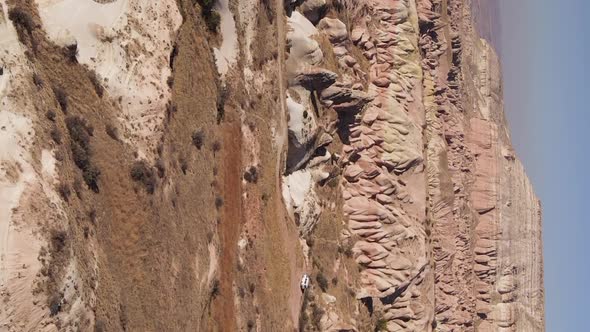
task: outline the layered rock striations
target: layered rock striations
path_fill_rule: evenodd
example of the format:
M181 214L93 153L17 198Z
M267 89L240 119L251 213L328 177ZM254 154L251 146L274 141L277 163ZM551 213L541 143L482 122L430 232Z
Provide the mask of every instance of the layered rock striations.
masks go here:
M503 112L501 79L499 60L490 45L478 36L471 19L469 2L436 0L402 1L374 1L351 2L335 1L337 9L318 21L316 12L309 14L310 6L303 6L302 11L330 41L333 50L321 49L324 53L333 51L340 66L347 69L332 85L316 87L319 97L336 94L329 91L350 85L366 92L370 99L343 111L338 104L324 105L338 113L336 126L342 146L333 162L341 169L342 210L346 227L339 238L342 243L351 243L353 257L360 271L356 285L356 298L365 304L372 316L377 311L379 328L389 331L536 331L544 329L541 226L540 205L519 161L515 158ZM355 72L354 64L365 64ZM351 26L345 25L340 19L347 19Z

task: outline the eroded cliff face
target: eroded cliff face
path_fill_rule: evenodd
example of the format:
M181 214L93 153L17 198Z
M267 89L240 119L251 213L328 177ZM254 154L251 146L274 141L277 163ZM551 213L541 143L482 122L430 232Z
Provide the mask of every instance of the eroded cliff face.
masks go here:
M0 159L0 296L0 328L9 331L182 331L191 330L252 331L544 331L544 302L540 204L512 147L503 112L500 63L492 47L477 34L469 0L424 0L170 1L15 1L3 0L0 21ZM302 293L298 284L304 272L312 277L311 287Z

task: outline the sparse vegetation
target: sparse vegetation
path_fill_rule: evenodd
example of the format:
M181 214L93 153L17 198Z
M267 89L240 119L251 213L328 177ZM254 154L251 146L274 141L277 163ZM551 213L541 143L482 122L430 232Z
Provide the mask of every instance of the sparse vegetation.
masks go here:
M55 294L49 298L48 301L49 308L50 312L50 316L54 316L58 314L61 310L62 304L62 296L57 294Z
M225 104L227 100L228 96L228 90L225 86L221 86L218 90L217 103L216 101L217 109L217 115L216 120L219 125L224 118L225 114Z
M187 158L181 157L179 160L180 167L182 172L186 175L186 173L188 169L188 163L186 159Z
M90 71L88 75L89 79L91 82L98 97L102 98L104 94L104 88L100 82L100 78L96 72L92 71Z
M62 230L52 229L50 232L50 241L51 247L54 252L60 252L66 247L67 241L67 236L66 232Z
M64 48L64 55L67 60L72 63L77 63L78 50L78 46L77 43L72 43L74 44L66 45Z
M33 75L33 81L35 85L39 88L43 87L44 83L43 79L41 78L39 74L35 73Z
M52 110L48 110L45 115L46 115L46 118L51 121L55 121L56 117L56 113Z
M91 222L94 224L96 223L96 217L97 219L96 210L97 209L93 208L88 212L88 216Z
M325 313L323 309L318 306L314 304L312 304L312 311L311 320L313 325L319 330L321 327L321 319Z
M217 210L218 208L218 210L223 206L224 202L222 197L218 195L217 195L215 199L215 206Z
M69 198L71 194L71 191L69 185L65 183L61 183L58 187L58 191L61 197L67 202L69 202Z
M158 172L158 176L159 178L163 178L165 175L165 165L162 159L158 159L155 164L155 166Z
M172 117L173 114L176 113L177 110L177 106L171 102L168 102L166 106L166 119L169 121Z
M323 292L325 292L327 291L329 286L328 281L321 271L316 275L316 280L320 288Z
M351 258L353 255L352 249L352 245L349 243L343 243L345 244L340 244L338 248L338 252L345 255L346 257Z
M244 174L244 178L247 182L252 183L257 183L258 179L258 170L256 166L250 166L246 171Z
M219 295L220 291L220 283L218 279L215 279L213 282L211 290L211 297L214 298Z
M153 170L149 167L145 161L136 161L133 165L131 169L130 175L133 180L141 183L149 194L153 194L155 190L156 184L156 179Z
M35 25L30 15L22 8L17 7L9 10L8 12L8 16L11 21L13 21L17 28L23 29L31 34L33 29Z
M91 189L95 192L98 193L99 189L98 186L98 180L100 175L100 171L97 167L93 165L89 165L89 167L83 170L83 177L85 182L89 187Z
M205 20L207 26L209 30L213 32L217 31L220 21L220 15L213 8L215 4L216 0L197 0L197 1L201 7L202 11L202 16Z
M202 129L198 129L191 136L193 144L196 148L200 150L204 142L205 135Z
M383 331L387 331L387 320L383 318L379 318L376 323L374 331L377 332Z
M82 185L81 181L77 178L76 178L73 183L73 187L74 191L79 199L82 199Z
M62 88L58 86L54 86L53 89L54 94L60 107L64 114L67 114L68 108L68 98L66 93Z
M53 140L56 144L61 144L62 142L62 135L58 128L54 126L50 132L50 135Z
M337 277L333 277L331 281L333 286L337 286L338 284L338 279Z
M219 141L215 141L212 145L212 151L215 153L221 150L221 143Z
M86 120L78 116L68 116L66 119L66 126L69 132L71 140L71 149L74 161L77 167L82 170L85 183L95 192L99 192L98 183L98 179L100 175L100 170L90 162L91 153L90 146L90 137L93 133L93 127L88 124Z

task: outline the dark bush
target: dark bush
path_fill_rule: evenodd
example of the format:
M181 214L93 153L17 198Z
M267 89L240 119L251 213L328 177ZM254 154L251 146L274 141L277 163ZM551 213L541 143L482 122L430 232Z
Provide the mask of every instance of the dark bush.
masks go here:
M62 135L58 128L54 126L50 132L50 135L56 144L61 144L62 140Z
M193 144L200 150L204 142L204 133L202 129L198 129L191 136Z
M250 166L244 174L244 178L247 182L252 183L257 183L258 179L258 170L256 166Z
M224 118L225 114L225 104L227 100L228 96L229 93L227 88L225 87L220 87L218 90L217 101L216 103L217 107L217 115L216 120L219 125Z
M78 46L77 43L72 43L74 44L66 45L64 48L64 55L69 62L73 63L77 63L78 50Z
M179 161L180 167L182 172L186 175L186 173L188 169L188 164L187 160L183 157L181 157Z
M93 128L88 124L86 120L79 116L68 116L66 119L66 126L69 132L71 139L79 145L85 150L89 150L90 137L93 133Z
M212 32L216 32L219 26L221 18L220 17L219 13L216 11L212 10L204 14L204 16L206 23L208 29Z
M62 198L67 202L69 201L69 198L71 194L71 191L69 185L65 183L63 183L59 185L58 190L59 193Z
M88 165L87 167L83 169L83 177L85 182L88 186L93 192L97 193L99 192L98 181L99 177L101 173L100 171L96 166L92 165Z
M74 191L79 199L82 199L82 195L83 191L82 190L82 185L81 181L77 178L76 178L73 183L73 187Z
M167 85L170 87L168 88L172 88L174 83L174 79L173 75L170 75L167 79Z
M162 159L158 159L155 164L156 170L157 168L159 178L163 178L165 175L165 165Z
M101 83L100 80L99 76L94 71L90 71L88 75L89 79L91 82L97 95L101 98L103 97L104 92L104 88Z
M64 114L67 114L68 108L68 98L66 93L62 88L58 86L53 86L53 91L58 103Z
M202 9L202 16L205 20L205 22L209 30L213 32L217 31L220 21L220 14L213 10L216 0L197 0Z
M214 298L218 295L219 295L220 291L220 283L218 279L215 279L213 282L211 290L211 297Z
M215 206L218 210L222 207L224 202L222 197L218 196L216 196L215 201Z
M88 216L91 222L95 224L96 222L97 217L96 213L96 209L94 208L93 208L88 212Z
M156 184L156 178L153 171L147 164L145 161L136 161L133 165L131 169L130 176L134 181L142 183L146 190L149 194L153 194L155 190Z
M65 231L61 230L52 229L50 232L50 242L52 250L56 252L60 252L66 247L67 241L67 234Z
M318 329L320 329L321 323L320 325L321 319L325 313L325 312L323 309L316 305L313 305L312 308L312 316L311 314L312 324Z
M51 121L55 121L56 115L56 113L52 110L48 110L45 115L47 116L45 117Z
M62 304L62 296L58 295L53 295L49 300L49 304L48 302L50 312L50 316L54 316L58 314L61 310Z
M71 140L72 140L70 146L75 164L83 173L83 178L88 187L95 192L99 192L98 181L100 174L100 170L95 166L90 163L91 152L90 147L90 137L93 133L93 127L88 124L86 120L78 116L68 116L66 119L66 126L69 132Z
M215 141L212 145L212 151L215 153L221 150L221 143L219 141Z
M319 286L323 292L326 292L329 286L328 281L321 271L319 272L316 277L316 280Z
M42 78L36 73L34 73L33 76L33 81L35 85L39 88L41 88L44 84L44 82Z
M72 142L71 144L71 148L73 159L76 165L79 169L84 170L90 163L90 159L88 153L88 151L83 148L78 144L76 142Z
M17 28L25 29L30 35L35 25L30 15L22 8L17 7L9 10L8 12L8 16L11 21L13 21Z

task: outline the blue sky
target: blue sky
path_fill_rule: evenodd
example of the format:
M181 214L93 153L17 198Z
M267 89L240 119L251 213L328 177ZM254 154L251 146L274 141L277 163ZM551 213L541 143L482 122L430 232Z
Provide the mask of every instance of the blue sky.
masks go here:
M546 306L547 332L589 332L590 306L590 228L587 215L590 208L590 106L590 70L589 66L590 58L590 0L500 0L500 20L501 27L500 46L503 68L505 109L511 128L513 145L524 164L543 205Z

